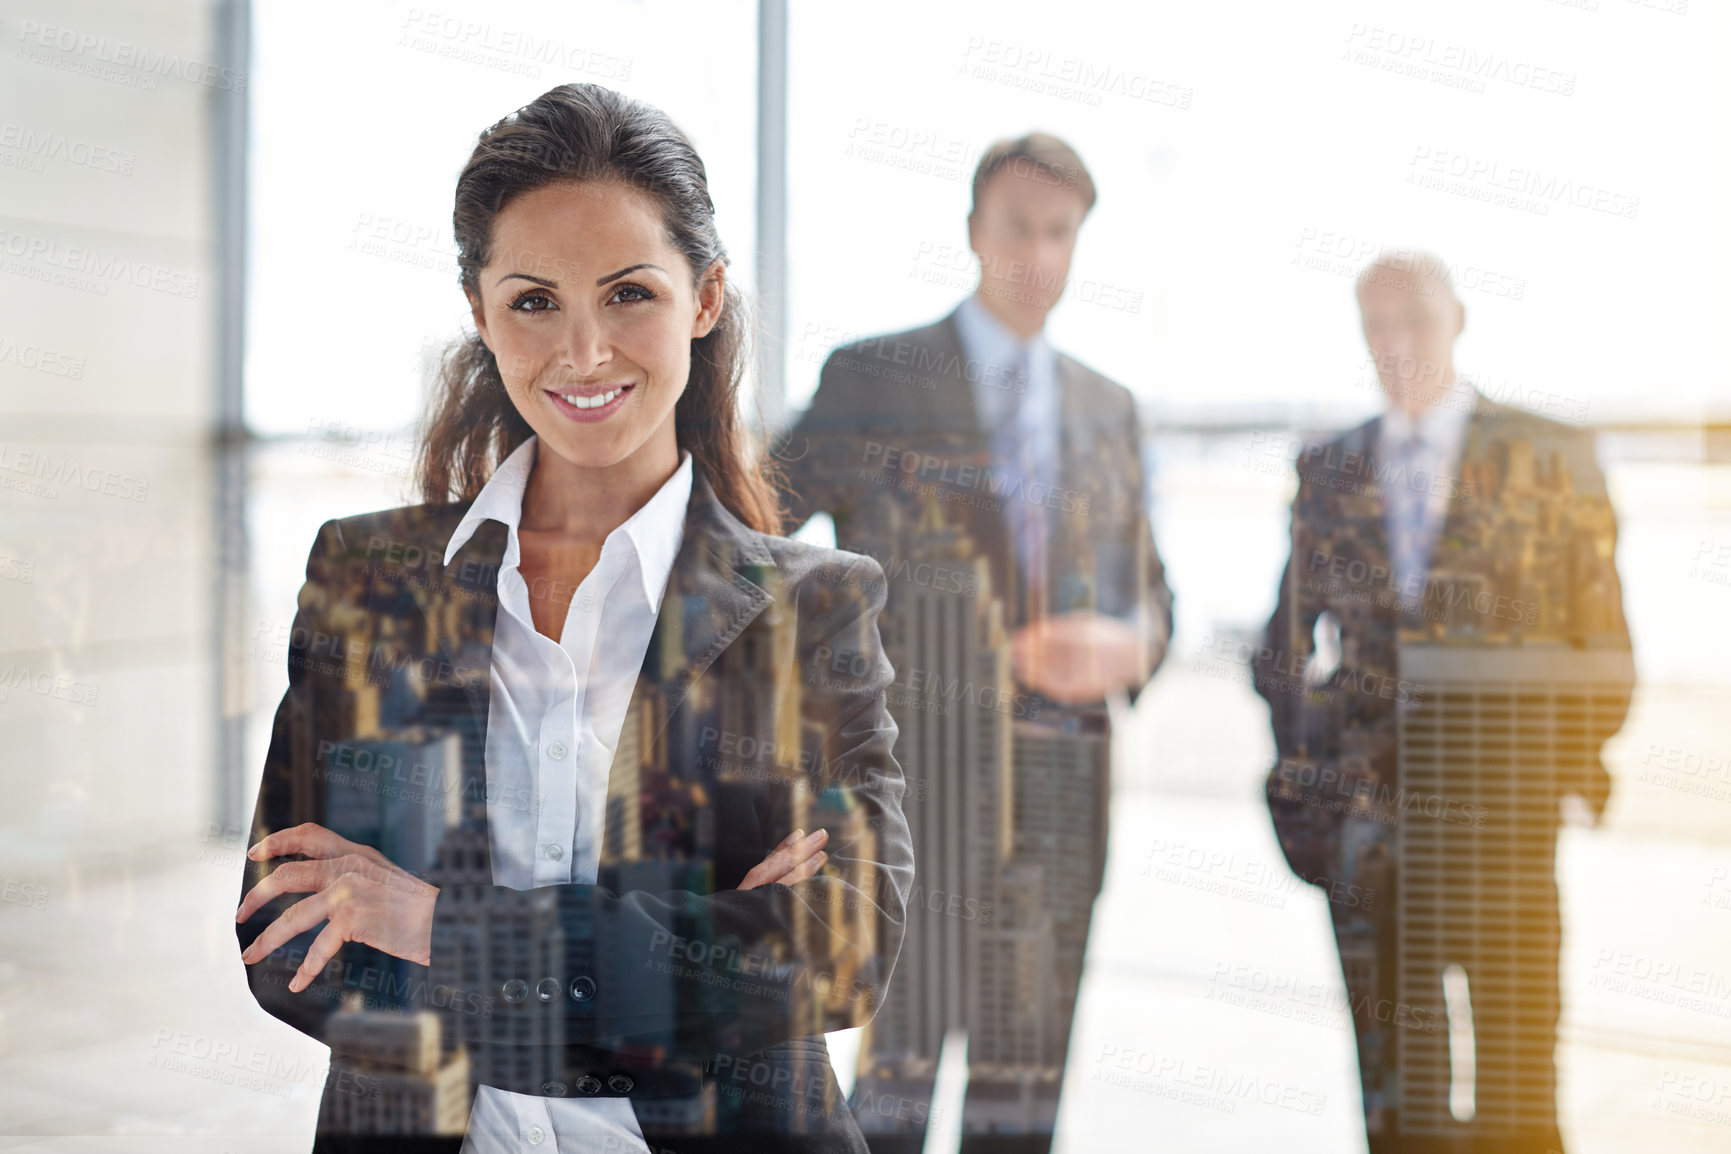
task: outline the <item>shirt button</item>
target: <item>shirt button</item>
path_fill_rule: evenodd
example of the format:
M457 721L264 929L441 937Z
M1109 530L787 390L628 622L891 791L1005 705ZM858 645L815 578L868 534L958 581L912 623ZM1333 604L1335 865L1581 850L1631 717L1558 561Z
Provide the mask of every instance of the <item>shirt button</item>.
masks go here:
M545 1132L540 1126L532 1126L527 1133L528 1141L533 1145L540 1145L545 1139Z
M564 743L555 741L548 749L549 756L556 760L562 760L568 752L568 748Z
M562 860L563 852L561 846L557 844L550 844L546 850L546 854L549 860L556 861Z

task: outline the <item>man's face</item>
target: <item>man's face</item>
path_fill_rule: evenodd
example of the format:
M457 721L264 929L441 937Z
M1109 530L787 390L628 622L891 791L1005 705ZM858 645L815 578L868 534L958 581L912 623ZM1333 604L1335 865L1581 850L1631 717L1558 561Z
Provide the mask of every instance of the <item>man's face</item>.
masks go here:
M1030 160L1014 159L995 172L982 190L976 211L969 219L970 245L981 261L981 291L996 312L1025 335L1038 331L1063 292L1077 236L1088 207L1081 192L1051 172L1037 169Z
M1453 381L1452 346L1464 326L1464 310L1446 287L1434 280L1393 269L1375 269L1359 285L1358 295L1364 337L1382 389L1394 404L1410 412L1419 412L1439 399Z

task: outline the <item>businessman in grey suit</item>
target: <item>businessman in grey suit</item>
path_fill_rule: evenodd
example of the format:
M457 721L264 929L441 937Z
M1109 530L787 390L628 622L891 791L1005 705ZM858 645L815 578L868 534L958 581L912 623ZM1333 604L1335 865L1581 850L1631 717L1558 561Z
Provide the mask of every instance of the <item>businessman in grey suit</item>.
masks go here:
M898 677L889 702L902 733L896 749L911 781L906 811L916 844L916 881L897 984L863 1048L854 1106L874 1150L917 1148L927 1121L937 1054L947 1031L966 1030L970 1073L963 1124L965 1149L1045 1149L1050 1143L1092 907L1104 874L1109 778L1109 697L1134 701L1164 656L1173 605L1150 528L1138 418L1128 390L1050 345L1043 326L1066 286L1077 233L1095 201L1095 188L1078 155L1060 139L1037 133L992 145L976 167L967 235L981 266L978 290L937 323L840 347L827 358L812 404L778 450L788 477L790 525L823 511L833 518L838 546L876 557L890 585L881 630Z

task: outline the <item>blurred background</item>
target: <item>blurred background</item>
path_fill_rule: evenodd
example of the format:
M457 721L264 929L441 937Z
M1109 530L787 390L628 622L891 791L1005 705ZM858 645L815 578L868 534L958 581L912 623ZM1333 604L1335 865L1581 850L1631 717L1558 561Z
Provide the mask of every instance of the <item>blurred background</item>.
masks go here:
M1042 128L1074 144L1101 190L1050 331L1052 342L1131 388L1143 409L1158 539L1180 614L1170 657L1117 744L1109 869L1093 930L1059 1125L1066 1151L1157 1133L1167 1149L1349 1151L1364 1148L1350 1022L1338 996L1319 1013L1280 991L1340 988L1324 900L1285 872L1261 796L1273 746L1247 671L1216 658L1267 620L1286 549L1292 470L1266 468L1268 439L1349 427L1379 410L1351 285L1379 249L1418 246L1443 256L1468 315L1456 362L1490 397L1593 428L1621 529L1618 554L1639 682L1627 724L1605 752L1616 785L1602 826L1564 832L1557 863L1565 929L1559 1106L1571 1151L1711 1151L1731 1146L1731 358L1722 318L1731 313L1731 80L1731 12L1696 0L1485 0L1208 5L657 2L531 4L0 2L0 1041L0 1129L10 1150L305 1150L323 1082L325 1049L266 1016L249 996L230 928L250 813L308 547L324 519L416 501L408 476L432 358L466 325L448 219L455 178L480 129L557 83L594 80L660 105L705 157L734 276L763 297L755 402L770 427L798 415L836 344L940 317L976 284L964 223L974 162L992 140ZM1297 1091L1303 1112L1255 1099L1140 1091L1093 1077L1126 1049L1231 1070ZM1414 61L1498 59L1490 74ZM834 1039L845 1085L849 1038Z

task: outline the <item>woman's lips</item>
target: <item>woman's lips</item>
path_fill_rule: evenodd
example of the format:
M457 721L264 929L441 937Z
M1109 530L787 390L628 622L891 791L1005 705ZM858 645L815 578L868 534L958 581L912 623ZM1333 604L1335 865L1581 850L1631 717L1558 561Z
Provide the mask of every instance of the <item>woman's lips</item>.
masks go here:
M603 420L621 408L634 391L635 385L625 384L599 390L591 389L562 393L551 390L545 390L555 407L567 418L580 423L591 423Z

